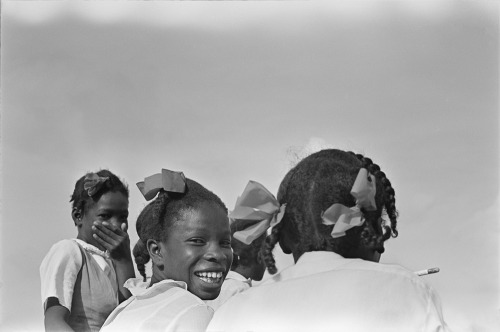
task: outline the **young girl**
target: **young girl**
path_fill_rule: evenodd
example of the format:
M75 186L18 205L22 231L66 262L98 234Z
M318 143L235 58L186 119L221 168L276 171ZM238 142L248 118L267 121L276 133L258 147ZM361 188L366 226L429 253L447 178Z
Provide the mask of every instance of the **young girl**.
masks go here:
M284 253L292 253L295 263L258 286L234 296L218 309L209 327L208 331L390 331L446 331L437 295L423 280L402 266L378 264L380 256L384 251L384 243L390 236L397 237L397 215L394 189L385 174L369 159L353 153L330 149L317 152L304 159L287 173L280 186L278 194L279 204L286 206L282 220L273 227L264 247L263 254L268 270L272 274L277 273L272 251L278 242ZM383 214L387 214L388 222L382 219Z
M263 244L266 237L266 232L270 226L275 211L279 210L279 205L271 203L277 201L272 194L260 184L251 180L245 188L243 193L236 203L235 209L229 214L230 220L230 225L232 237L233 261L231 268L222 286L220 295L214 300L205 302L216 310L230 298L236 294L244 291L248 289L252 286L252 280L261 281L265 271L265 265L260 253ZM272 210L264 212L266 204L270 204ZM258 211L252 208L250 210L247 205L254 205L259 207ZM260 195L253 195L256 191L260 192ZM259 201L257 201L251 199L257 196ZM252 200L250 203L248 199Z
M163 170L161 174L156 174L137 184L146 199L152 199L158 192L158 197L144 208L138 219L137 230L140 239L134 249L138 269L145 280L128 280L127 285L133 292L134 296L119 306L109 317L103 327L102 332L119 331L204 331L213 314L213 309L206 305L203 300L211 300L217 297L232 262L231 237L226 207L217 196L193 180L185 179L182 173ZM152 276L148 282L146 278L144 265L150 257L152 261Z
M128 189L117 176L107 170L102 170L96 173L89 173L77 180L71 200L73 202L72 217L77 229L77 238L64 240L54 244L42 262L40 269L42 301L45 315L45 330L50 331L98 331L112 310L122 301L130 296L129 291L123 287L124 282L135 275L130 250L130 244L127 232L128 204Z

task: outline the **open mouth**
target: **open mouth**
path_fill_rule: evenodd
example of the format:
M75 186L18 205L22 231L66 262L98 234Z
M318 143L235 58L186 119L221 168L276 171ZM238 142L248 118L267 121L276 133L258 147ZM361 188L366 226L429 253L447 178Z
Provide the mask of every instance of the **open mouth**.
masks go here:
M208 272L195 272L195 275L200 278L200 279L206 283L212 284L216 284L221 282L222 281L223 273L221 272L210 272L206 271Z

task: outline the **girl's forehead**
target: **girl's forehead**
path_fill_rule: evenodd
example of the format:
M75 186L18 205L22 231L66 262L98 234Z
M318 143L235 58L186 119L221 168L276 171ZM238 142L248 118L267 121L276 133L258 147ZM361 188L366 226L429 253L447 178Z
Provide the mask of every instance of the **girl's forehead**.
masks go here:
M107 192L100 197L98 201L94 203L94 207L97 208L127 208L128 210L128 203L129 205L128 199L123 193L119 192Z
M182 211L179 215L173 226L175 228L179 231L200 231L200 230L209 232L212 231L229 231L229 219L222 208L191 208Z

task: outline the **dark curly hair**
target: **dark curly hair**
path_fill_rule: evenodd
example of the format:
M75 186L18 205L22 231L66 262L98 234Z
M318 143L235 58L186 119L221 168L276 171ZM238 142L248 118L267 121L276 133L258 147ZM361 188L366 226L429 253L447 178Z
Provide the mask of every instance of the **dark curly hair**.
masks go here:
M159 241L164 240L167 236L169 229L182 215L182 213L188 209L196 208L203 203L209 203L222 208L227 214L227 208L220 198L197 182L190 179L186 178L186 189L185 193L166 192L162 189L156 198L145 207L139 215L136 224L136 228L139 239L133 249L133 253L137 268L146 281L145 265L149 262L150 258L146 245L148 239L153 239Z
M233 262L230 270L235 270L239 266L251 266L255 264L259 264L258 257L266 237L266 232L257 238L248 245L234 238L234 233L246 229L250 225L255 224L255 220L233 220L230 225L231 230L232 238L231 246L233 250Z
M357 249L364 247L383 252L383 243L392 236L397 237L397 219L398 215L395 204L395 192L388 178L372 160L360 154L333 149L326 149L313 154L305 158L287 173L280 185L277 197L280 204L287 204L286 211L280 224L276 225L266 240L263 249L262 254L268 270L272 274L276 273L275 261L272 252L282 233L286 232L287 236L297 244L298 257L304 252L315 251L333 251L347 258L356 258ZM365 168L376 177L376 199L377 211L367 211L362 209L363 215L366 221L362 226L349 229L344 236L337 238L331 238L332 225L323 225L321 216L323 212L336 202L352 208L355 204L355 199L350 192L358 173L361 168ZM379 220L385 212L391 223L379 225Z
M102 185L97 192L90 197L84 187L85 178L93 172L87 173L79 179L77 180L72 196L71 194L70 202L72 202L72 208L81 211L83 214L107 192L119 192L123 194L128 198L129 196L129 191L127 185L114 174L110 171L105 169L94 173L102 177L107 177L108 179Z

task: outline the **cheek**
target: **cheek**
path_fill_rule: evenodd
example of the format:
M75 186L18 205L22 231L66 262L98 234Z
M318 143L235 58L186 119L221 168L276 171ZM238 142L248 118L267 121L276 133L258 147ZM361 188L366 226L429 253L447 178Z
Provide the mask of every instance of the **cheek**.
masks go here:
M174 268L178 268L180 273L187 273L191 265L196 264L197 258L196 251L191 248L181 245L176 246L172 246L169 251L170 255L169 256L169 262L170 266Z
M227 262L227 266L225 267L229 268L231 266L233 259L233 251L231 249L227 249L224 254L226 258Z

